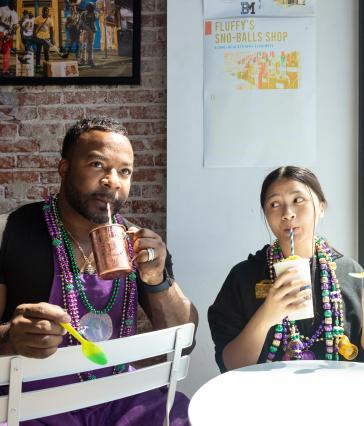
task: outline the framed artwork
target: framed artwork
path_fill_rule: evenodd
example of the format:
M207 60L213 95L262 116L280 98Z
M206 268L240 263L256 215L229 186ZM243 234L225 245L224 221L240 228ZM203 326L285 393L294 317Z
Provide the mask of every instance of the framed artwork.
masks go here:
M0 0L0 68L1 76L0 83L4 85L58 84L140 84L140 18L141 0Z
M359 2L359 44L358 48L359 60L359 135L359 149L358 170L359 174L358 179L358 229L358 260L361 265L364 265L364 6L363 2Z

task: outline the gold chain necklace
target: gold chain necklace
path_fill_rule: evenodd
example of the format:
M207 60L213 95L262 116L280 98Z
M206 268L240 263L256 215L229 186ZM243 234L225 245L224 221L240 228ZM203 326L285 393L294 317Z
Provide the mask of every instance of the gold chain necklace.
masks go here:
M94 259L92 250L89 256L86 256L86 255L79 242L78 241L72 234L68 229L67 232L74 242L84 259L85 263L83 266L80 270L81 274L83 272L89 275L92 275L96 273L96 269L92 264L92 263Z

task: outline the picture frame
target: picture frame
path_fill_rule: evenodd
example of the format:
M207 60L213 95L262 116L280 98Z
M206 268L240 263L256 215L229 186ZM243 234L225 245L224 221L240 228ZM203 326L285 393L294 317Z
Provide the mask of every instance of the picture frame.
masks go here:
M140 50L141 0L0 0L0 85L95 84L122 84L135 85L140 84Z
M359 87L359 112L358 159L358 262L362 265L364 265L364 4L359 1L359 43L358 47L359 65L359 77L358 81Z

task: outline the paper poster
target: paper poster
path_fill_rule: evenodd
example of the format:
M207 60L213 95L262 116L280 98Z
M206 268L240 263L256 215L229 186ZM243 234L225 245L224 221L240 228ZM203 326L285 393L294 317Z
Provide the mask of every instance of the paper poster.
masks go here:
M230 167L275 166L300 162L309 164L315 160L316 151L315 58L315 20L313 16L283 17L250 17L243 17L212 19L205 19L204 24L204 167Z

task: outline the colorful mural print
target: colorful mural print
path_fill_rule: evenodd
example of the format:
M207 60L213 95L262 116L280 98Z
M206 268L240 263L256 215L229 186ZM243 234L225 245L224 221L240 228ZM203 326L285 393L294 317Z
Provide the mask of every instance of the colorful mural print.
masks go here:
M141 47L133 45L134 31L139 31L139 16L135 17L136 4L135 0L0 0L0 70L3 82L7 78L37 77L47 79L57 77L91 77L133 77L133 50Z
M238 90L261 89L298 89L300 86L300 55L298 51L284 52L277 53L274 51L258 51L247 55L243 55L238 52L224 52L224 58L225 72L235 76L237 80L242 81L237 87Z
M295 5L299 5L304 6L306 5L306 1L304 0L274 0L274 3L278 6L286 6L286 7Z

